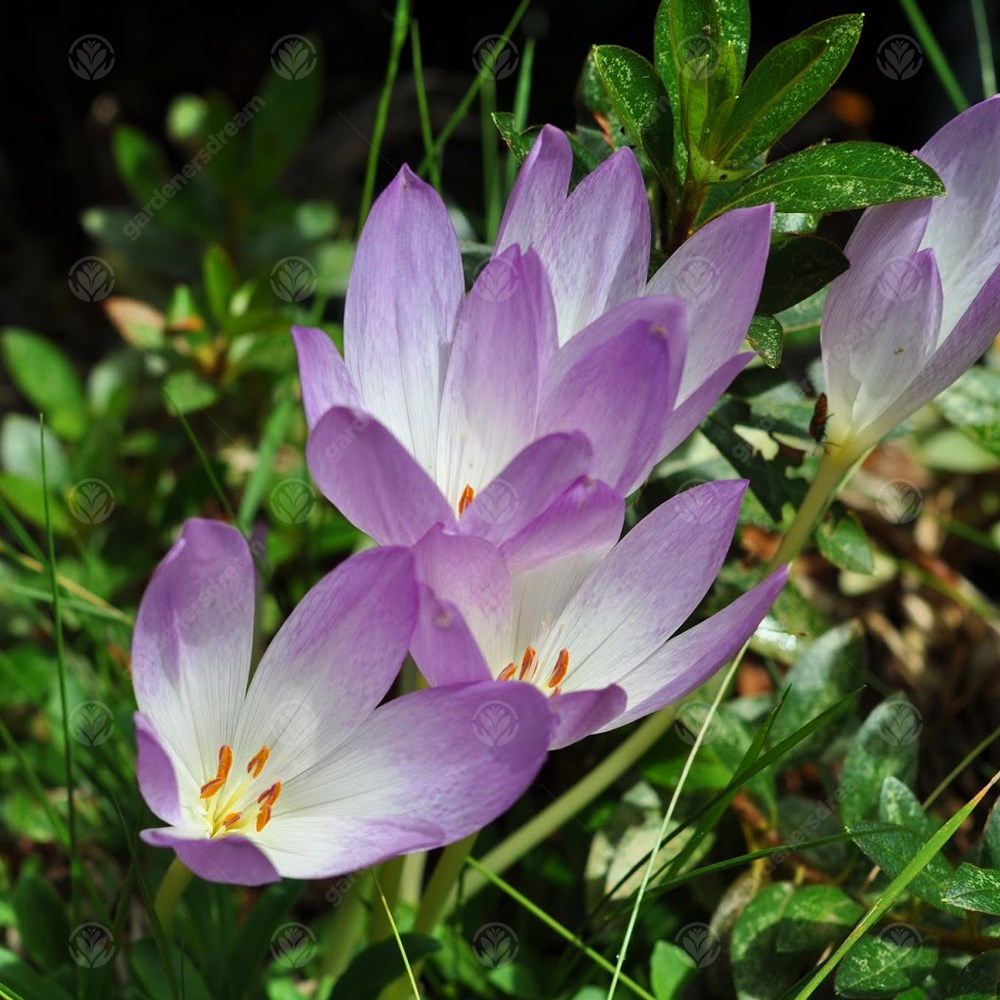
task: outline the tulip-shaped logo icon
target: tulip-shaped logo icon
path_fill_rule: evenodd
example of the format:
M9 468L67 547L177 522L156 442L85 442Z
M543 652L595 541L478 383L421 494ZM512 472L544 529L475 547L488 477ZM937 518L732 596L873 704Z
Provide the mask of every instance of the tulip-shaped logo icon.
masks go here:
M691 923L682 928L675 937L675 943L685 951L696 967L704 968L715 962L721 953L721 943L718 937L710 927L703 923Z
M511 484L501 479L494 479L475 498L475 512L482 521L489 524L503 524L511 520L516 514L519 500L517 492Z
M298 479L285 479L274 488L270 496L270 505L275 518L288 524L299 524L307 521L316 506L316 493L308 482Z
M718 64L719 53L717 44L710 38L705 35L698 33L684 39L679 48L679 59L681 71L686 78L693 80L704 80L713 74Z
M703 303L714 297L720 289L720 274L716 265L705 257L694 257L685 263L678 276L677 288L682 296L692 302Z
M472 60L475 71L484 77L502 81L516 71L519 61L519 51L510 39L502 35L489 35L480 39L474 47Z
M317 940L315 934L307 927L301 924L292 922L283 925L272 935L270 948L272 956L277 964L287 969L301 968L308 964L317 952Z
M299 302L311 296L316 288L317 278L315 270L308 261L301 257L291 256L282 259L271 269L270 280L272 289L277 296L287 302Z
M489 746L500 747L510 742L517 733L519 723L517 715L509 705L500 701L491 701L480 706L473 715L473 730L477 738L483 743Z
M70 716L68 726L70 734L79 743L86 746L97 746L107 741L111 736L115 727L113 714L110 708L101 702L87 701L76 706Z
M710 743L722 734L722 726L716 715L712 714L710 722L711 707L709 703L698 701L690 701L679 707L674 724L674 728L677 735L683 742L693 745L699 733L705 728L701 740L702 745Z
M914 706L907 702L890 702L883 706L883 716L878 728L880 736L888 743L894 746L906 746L912 744L918 739L923 727L921 714Z
M484 260L476 269L471 292L475 295L489 302L503 302L512 297L517 289L517 272L511 263L503 258Z
M271 48L270 56L272 67L278 75L288 80L299 80L309 76L316 67L318 60L316 48L308 38L295 34L289 34L278 39Z
M111 43L102 36L95 34L87 34L76 39L69 48L68 61L71 71L81 79L96 81L108 75L115 64L115 54Z
M910 36L897 34L887 37L879 44L876 54L876 63L880 71L889 79L900 81L912 78L922 67L924 56L920 45Z
M99 923L89 922L77 926L70 934L69 943L69 953L72 960L79 966L85 968L98 968L106 964L113 958L116 950L113 935L107 927Z
M886 520L895 524L904 524L915 520L920 514L923 507L923 498L920 490L914 483L904 480L895 480L886 484L880 491L876 500L879 511Z
M75 484L68 495L67 502L70 511L77 520L87 524L97 524L106 520L114 510L115 498L110 486L100 479L86 479Z
M89 256L80 259L73 264L68 273L68 284L71 291L80 301L95 302L103 300L112 292L115 284L115 274L110 264L101 258L93 256Z
M490 969L497 968L511 964L515 961L519 948L517 937L510 927L501 923L489 923L479 928L472 940L473 953L481 964Z

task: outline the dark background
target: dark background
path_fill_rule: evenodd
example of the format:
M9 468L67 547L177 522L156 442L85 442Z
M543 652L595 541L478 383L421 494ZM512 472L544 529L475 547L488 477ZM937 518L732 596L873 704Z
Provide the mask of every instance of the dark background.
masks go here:
M256 94L274 42L287 33L316 34L323 45L324 101L317 129L283 183L294 197L332 198L349 226L359 198L374 113L389 45L392 3L348 0L320 5L278 3L229 9L196 5L152 7L120 3L58 7L37 3L7 10L2 41L2 124L0 128L0 181L4 202L0 256L5 278L0 323L27 326L57 337L81 362L98 358L117 338L101 313L67 294L65 274L72 262L94 250L77 220L87 206L130 203L111 162L109 136L116 123L130 123L163 140L167 105L176 94L222 90L240 107ZM897 2L840 3L829 0L804 0L798 3L754 2L750 66L772 45L827 17L868 7L861 42L832 99L826 99L786 141L791 149L825 138L871 137L913 149L954 113L927 60L913 79L895 82L880 73L874 55L884 37L912 32ZM550 0L533 5L512 39L521 48L528 32L538 39L529 120L571 127L575 121L574 86L588 48L595 43L620 43L651 56L655 0L570 4ZM413 14L419 20L434 127L439 130L473 78L472 56L481 37L501 33L516 3L437 4L417 1ZM924 3L924 11L971 101L981 99L981 88L972 19L968 1ZM404 52L383 151L379 188L404 161L416 162L422 154L408 48ZM445 152L444 190L474 215L481 209L481 136L477 104ZM102 35L112 43L117 58L111 74L99 81L80 80L68 68L67 51L75 39L88 32ZM512 107L515 75L497 83L499 109Z

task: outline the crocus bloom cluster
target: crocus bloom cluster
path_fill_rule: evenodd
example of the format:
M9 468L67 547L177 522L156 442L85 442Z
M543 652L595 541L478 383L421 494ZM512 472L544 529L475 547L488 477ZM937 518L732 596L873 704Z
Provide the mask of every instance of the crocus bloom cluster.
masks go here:
M831 284L822 321L822 351L830 416L828 429L829 447L842 450L849 464L908 416L943 390L980 357L1000 330L1000 97L993 97L963 112L937 132L915 155L932 167L945 183L945 196L867 208L844 250L852 266Z
M410 640L418 609L412 553L400 548L375 549L348 559L308 592L272 641L251 679L256 574L249 549L239 531L220 523L192 519L153 577L140 605L134 634L132 668L137 703L138 777L144 799L166 826L141 832L146 843L172 848L190 869L207 880L259 885L282 877L317 878L352 871L400 853L441 846L481 828L509 806L530 784L545 758L551 720L544 697L526 685L497 699L496 683L463 685L416 692L376 708L395 679ZM517 732L496 740L498 710L516 720Z
M432 530L416 547L418 574L423 583L420 619L412 646L413 656L430 684L489 680L527 682L547 695L557 721L551 747L562 747L593 733L616 728L680 699L707 680L754 632L786 580L781 569L714 616L675 636L710 588L728 550L746 482L724 481L700 485L662 504L618 542L610 504L600 498L599 483L588 487L592 496L579 496L563 510L563 524L554 525L548 553L537 538L519 538L498 552L484 540Z
M640 485L655 464L695 428L751 354L739 352L759 293L768 248L771 206L733 212L708 225L681 248L646 286L650 223L642 177L632 151L620 150L567 195L571 156L565 135L546 127L522 169L503 222L497 252L465 296L458 241L444 205L434 191L404 168L375 204L361 236L346 298L343 360L322 330L295 329L306 414L311 432L307 453L311 473L322 490L351 521L383 544L413 544L435 525L504 543L549 509L583 474L606 483L624 496Z

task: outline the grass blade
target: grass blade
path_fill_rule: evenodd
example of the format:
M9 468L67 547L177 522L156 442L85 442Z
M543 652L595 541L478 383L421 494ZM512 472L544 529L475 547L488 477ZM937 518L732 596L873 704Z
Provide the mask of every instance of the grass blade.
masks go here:
M412 18L410 26L411 49L417 104L429 180L437 192L442 194L439 157L435 151L433 133L423 73L423 64L418 22Z
M970 0L977 40L977 46L980 63L984 100L998 93L989 26L983 0Z
M969 103L930 27L915 0L900 0L901 6L919 43L949 98L959 113L968 108Z

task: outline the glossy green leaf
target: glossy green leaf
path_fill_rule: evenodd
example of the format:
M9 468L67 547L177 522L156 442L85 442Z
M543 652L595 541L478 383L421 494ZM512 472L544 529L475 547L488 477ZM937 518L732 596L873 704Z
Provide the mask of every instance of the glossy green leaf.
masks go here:
M944 185L930 167L900 149L874 142L852 141L813 146L772 163L742 181L724 206L715 208L716 216L727 210L773 202L778 212L825 212L857 209L872 205L944 194Z
M74 441L81 437L87 426L87 415L82 382L73 366L59 348L47 339L35 333L20 328L7 328L0 336L0 357L11 380L29 403L44 413L51 428L57 435Z
M747 341L769 368L777 368L780 364L783 347L783 331L780 323L772 315L755 315L752 319L747 335Z
M843 820L849 826L876 816L883 780L892 776L912 787L916 776L918 747L917 742L923 724L918 711L904 699L893 699L881 703L871 712L853 739L847 753L841 774L840 795Z
M994 805L990 812L985 825L983 840L984 848L993 867L1000 868L1000 799Z
M945 889L944 896L946 901L964 909L1000 916L1000 869L983 869L964 862L959 867Z
M820 290L849 267L849 262L840 249L828 240L810 235L797 235L773 239L765 270L764 280L756 309L757 313L774 314L789 309Z
M863 15L849 14L824 21L773 48L756 66L747 79L724 127L713 133L712 156L720 162L740 163L767 149L793 126L826 92L844 69L860 37Z
M730 946L730 955L736 992L739 1000L768 1000L779 997L797 979L797 963L791 956L778 953L776 947L781 925L795 891L788 882L769 885L753 899L742 913L733 928Z
M632 50L617 45L604 45L593 48L594 65L620 119L632 140L646 156L657 172L663 185L670 187L673 177L673 119L670 100L652 64Z
M771 743L777 743L789 737L811 720L841 700L847 693L863 684L865 657L858 627L852 623L846 623L827 632L812 643L797 657L784 680L781 691L786 692L784 706L772 728ZM801 761L815 757L833 738L829 728L812 738L803 741L784 758L783 766L792 767Z
M824 557L839 568L857 573L872 574L874 566L874 559L870 543L856 515L852 512L839 516L832 512L817 526L815 537L819 550Z
M778 952L819 952L834 943L844 938L853 927L864 911L863 907L838 887L817 885L798 888L787 906L779 927L775 947Z
M906 990L922 983L933 969L937 961L937 949L914 928L906 924L893 924L876 934L865 935L844 959L837 971L835 986L838 995L850 998L867 998L894 997Z
M377 1000L385 986L406 974L399 946L394 938L389 938L367 948L355 957L348 968L338 980L329 1000ZM404 933L400 935L403 948L411 965L438 950L441 946L437 940L429 936L412 933Z
M213 404L218 397L217 389L190 371L180 371L168 376L163 386L163 394L168 410L172 413L187 413L205 408Z
M507 144L518 163L522 163L530 151L537 133L536 129L524 131L517 128L514 114L506 112L495 112L490 115L501 136Z
M951 424L959 428L977 444L995 456L1000 457L1000 371L981 366L971 368L934 401Z
M650 961L650 980L652 992L656 1000L677 1000L681 997L686 986L697 974L697 967L692 961L688 952L674 943L660 940L654 946Z
M878 815L880 822L902 826L914 831L925 840L929 839L940 829L940 824L926 814L914 792L896 777L890 776L884 779L879 800Z

